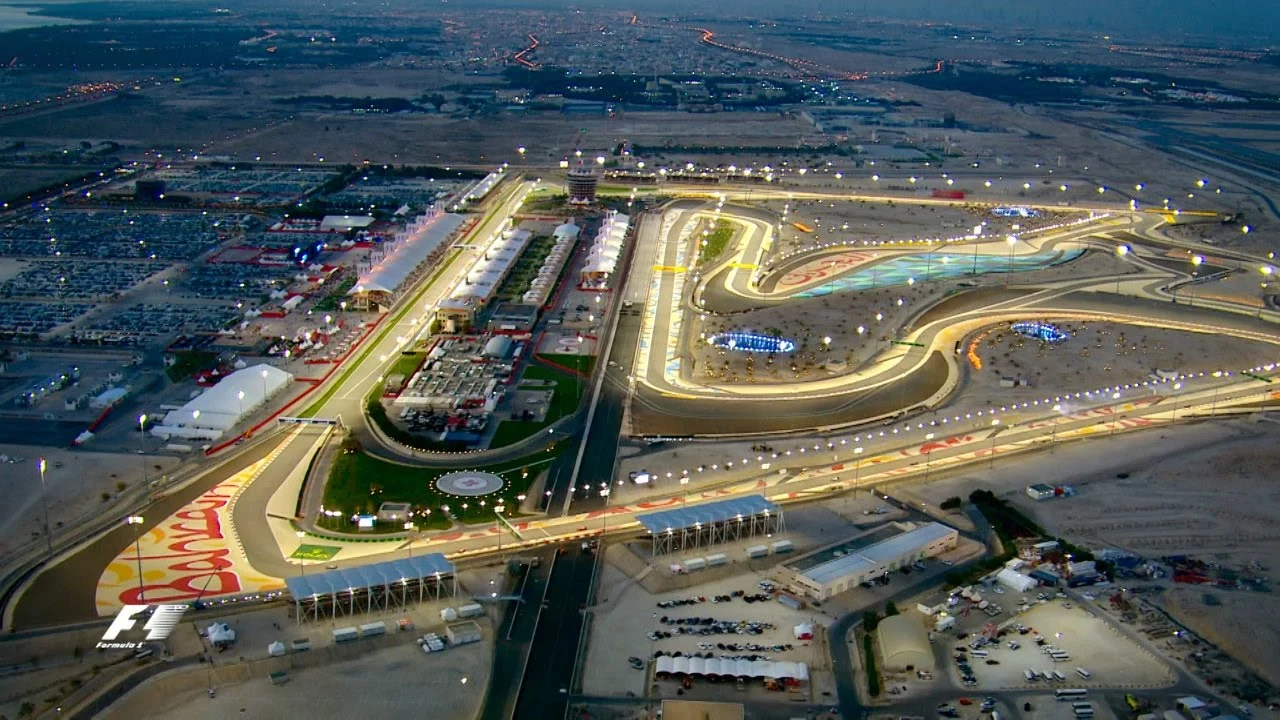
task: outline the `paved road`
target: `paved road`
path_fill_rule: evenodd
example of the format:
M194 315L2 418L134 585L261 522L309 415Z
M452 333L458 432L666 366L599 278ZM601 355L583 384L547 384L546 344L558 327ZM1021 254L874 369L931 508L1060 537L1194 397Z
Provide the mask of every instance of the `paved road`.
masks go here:
M556 556L554 549L546 547L536 552L522 554L524 558L540 557L540 565L536 568L527 566L517 592L522 600L508 602L504 608L502 619L497 628L495 650L489 685L481 714L481 720L506 720L513 716L518 695L529 657L536 628Z
M569 544L555 563L540 610L531 655L538 660L528 665L520 689L513 717L519 720L546 720L565 717L569 696L569 688L577 659L578 643L584 620L583 610L590 592L597 558L593 551L583 550L578 544Z

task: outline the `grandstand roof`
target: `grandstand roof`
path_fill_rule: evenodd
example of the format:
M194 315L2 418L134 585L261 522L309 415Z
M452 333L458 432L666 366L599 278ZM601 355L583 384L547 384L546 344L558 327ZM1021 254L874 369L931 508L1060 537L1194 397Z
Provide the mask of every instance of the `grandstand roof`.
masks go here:
M636 519L651 533L655 534L666 531L694 527L698 524L712 524L769 512L776 513L780 510L779 506L759 494L723 500L638 515Z
M443 214L426 223L418 230L399 241L394 249L378 264L362 275L347 294L354 295L369 291L394 292L417 267L444 241L463 224L466 216L458 214Z
M286 585L290 594L295 600L318 596L325 596L353 590L365 590L393 585L405 580L418 580L436 575L448 575L454 573L454 565L438 552L360 566L286 578Z

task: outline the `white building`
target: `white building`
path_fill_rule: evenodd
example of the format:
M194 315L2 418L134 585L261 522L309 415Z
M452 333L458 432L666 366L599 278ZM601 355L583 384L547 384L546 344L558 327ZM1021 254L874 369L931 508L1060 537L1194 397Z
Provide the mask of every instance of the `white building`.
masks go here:
M895 525L901 532L858 548L856 538L851 548L849 543L833 546L801 556L776 569L778 579L791 591L819 601L823 601L868 581L926 558L936 556L955 548L958 542L958 530L939 523L931 522L914 528L904 522ZM881 529L867 534L868 539L875 538Z
M226 376L215 386L207 390L178 409L168 412L159 424L151 428L151 434L167 441L174 438L209 440L217 440L291 383L294 376L273 366L262 364L238 370Z

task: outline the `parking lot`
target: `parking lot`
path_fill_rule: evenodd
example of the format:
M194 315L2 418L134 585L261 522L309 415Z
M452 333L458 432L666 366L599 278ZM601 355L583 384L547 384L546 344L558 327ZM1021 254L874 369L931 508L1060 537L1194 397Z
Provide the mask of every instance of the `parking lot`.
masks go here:
M646 678L651 678L656 653L799 662L808 664L813 702L823 702L834 689L821 627L815 627L815 640L796 640L794 627L826 618L807 609L795 610L780 603L762 589L763 573L747 572L681 590L651 594L608 561L602 567L597 595L600 599L592 621L583 686L585 695L644 694ZM780 694L767 691L760 680L747 681L742 692L732 684L697 680L682 695L694 699L743 699L781 699ZM656 681L657 694L674 698L681 686L677 680ZM692 625L690 618L699 618L703 621ZM658 607L675 601L682 604Z
M1024 599L1032 604L1000 628L1005 633L992 644L984 644L975 649L975 634L957 635L952 643L953 659L949 664L954 680L961 685L961 664L954 659L964 657L977 681L973 690L1049 687L1058 688L1155 688L1172 685L1176 678L1169 666L1085 609L1066 600L1050 598L1040 603L1032 592ZM1057 661L1049 654L1051 650L1062 651L1066 656ZM1009 608L1016 602L1006 593L1002 602ZM1027 671L1036 673L1036 680L1027 680ZM1076 669L1084 669L1090 677L1083 677Z

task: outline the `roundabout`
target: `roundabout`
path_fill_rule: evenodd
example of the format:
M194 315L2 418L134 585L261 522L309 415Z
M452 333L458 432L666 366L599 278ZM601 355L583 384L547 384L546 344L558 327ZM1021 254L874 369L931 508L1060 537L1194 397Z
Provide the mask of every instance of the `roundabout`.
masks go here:
M480 471L461 471L444 474L435 481L435 486L440 492L452 495L466 497L478 497L495 493L503 489L504 481L500 476L492 473Z

